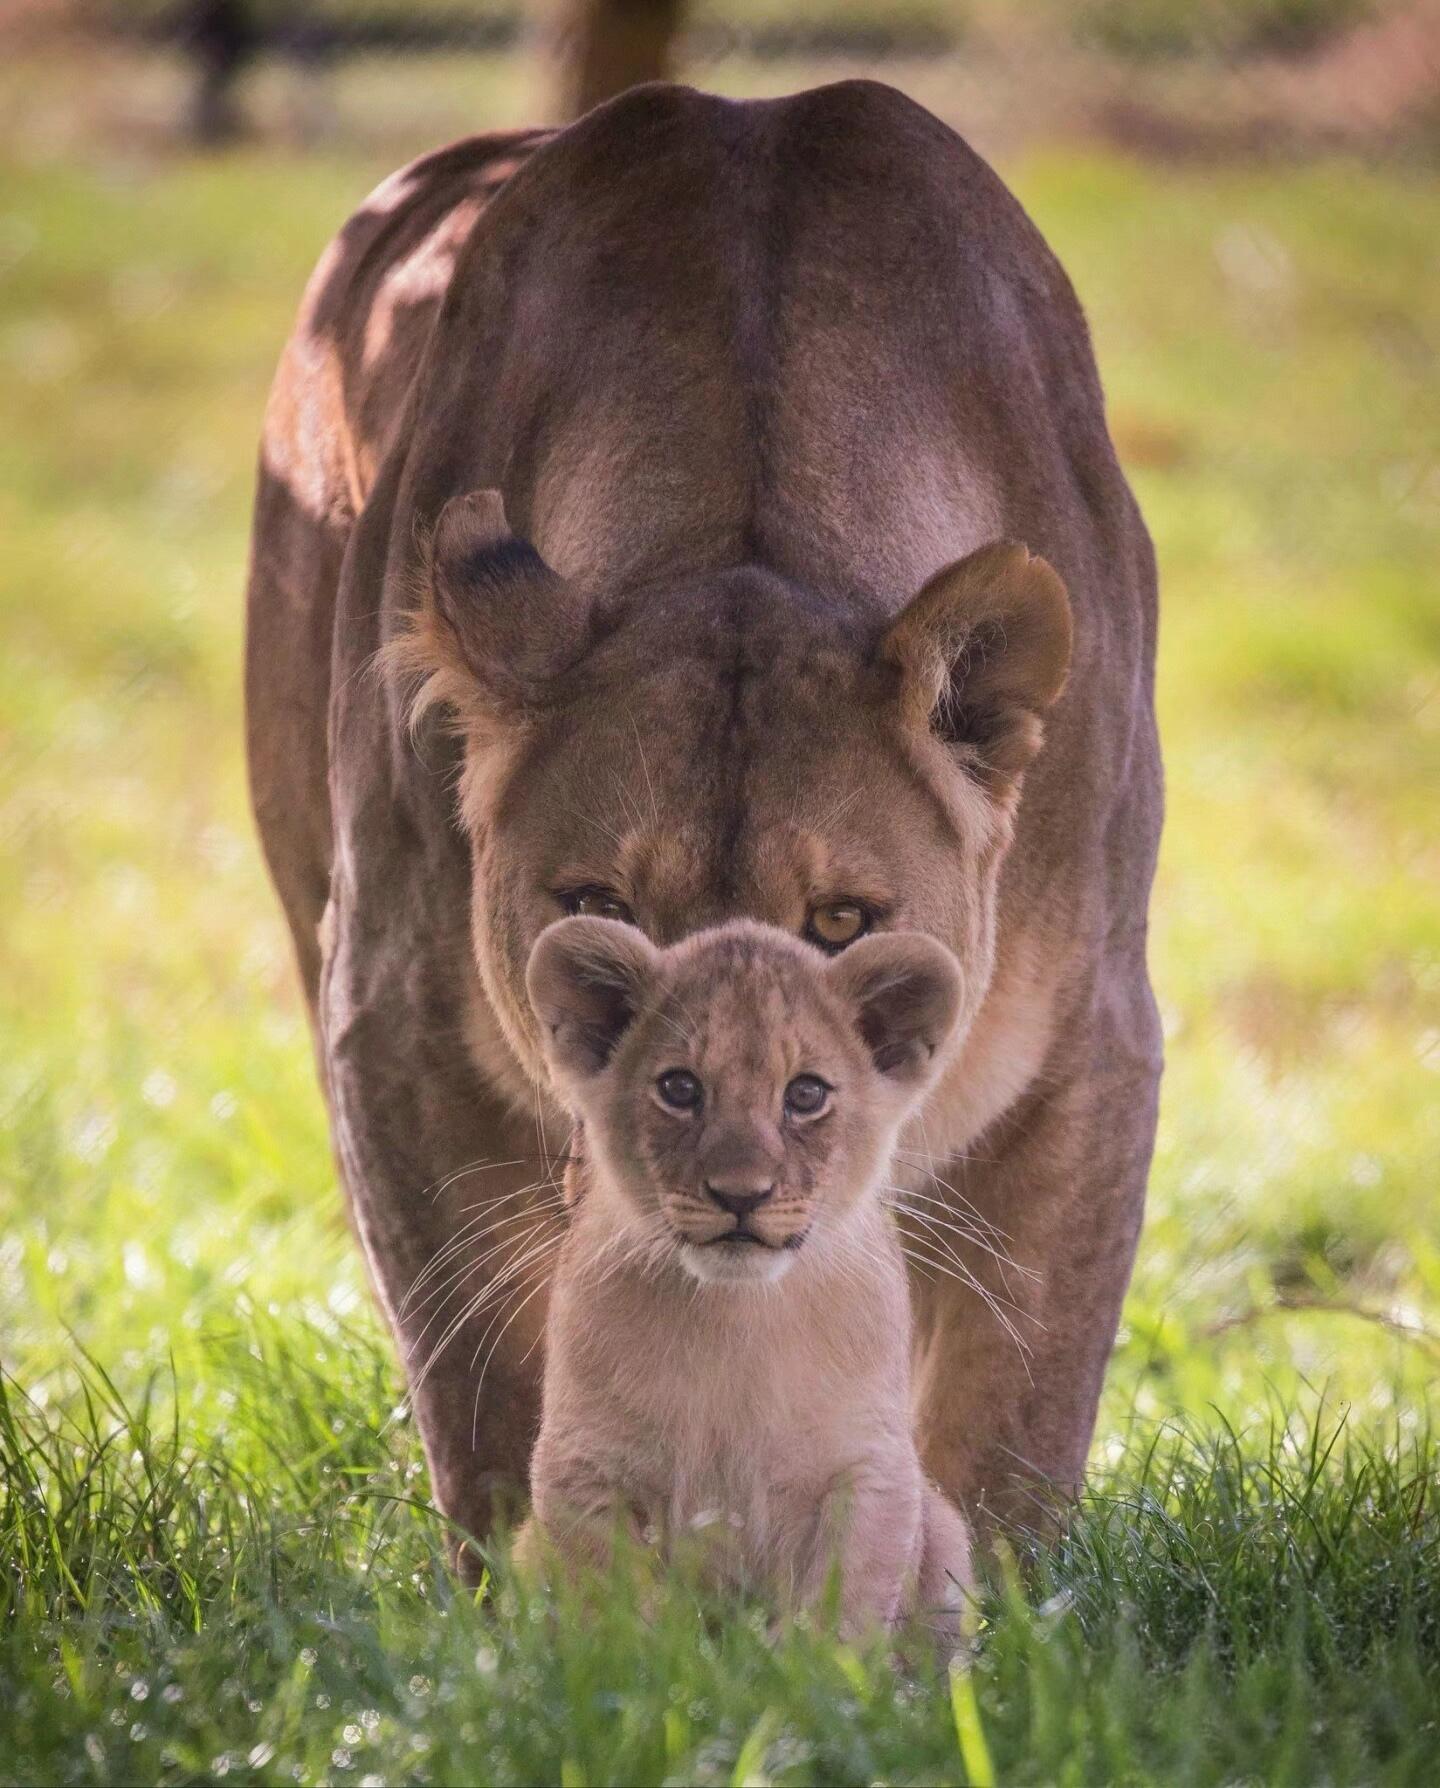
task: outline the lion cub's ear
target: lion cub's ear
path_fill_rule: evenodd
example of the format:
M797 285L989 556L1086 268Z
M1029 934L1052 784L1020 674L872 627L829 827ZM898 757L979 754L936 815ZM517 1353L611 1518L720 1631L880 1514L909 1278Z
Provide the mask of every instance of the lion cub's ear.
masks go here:
M918 933L882 933L858 941L833 959L826 970L834 986L855 1012L857 1026L879 1072L897 1083L918 1089L930 1076L935 1060L953 1036L962 1000L962 972L953 954L935 939Z
M634 927L612 919L575 917L557 921L540 934L532 951L527 970L527 987L531 1003L541 1024L545 1054L559 1081L581 1082L599 1073L607 1064L624 1033L635 1018L655 972L659 951Z
M533 545L510 532L500 492L489 488L450 500L442 511L426 551L421 602L410 629L385 651L391 667L426 678L414 704L416 717L437 702L451 705L460 719L482 726L488 720L514 718L542 696L546 682L581 658L589 641L589 603L549 567Z
M886 631L881 658L899 667L903 678L902 699L914 724L927 726L947 743L964 749L968 767L994 796L1009 795L1042 743L1042 716L1060 695L1068 674L1072 642L1071 608L1062 580L1048 563L1014 542L998 542L981 548L931 577Z

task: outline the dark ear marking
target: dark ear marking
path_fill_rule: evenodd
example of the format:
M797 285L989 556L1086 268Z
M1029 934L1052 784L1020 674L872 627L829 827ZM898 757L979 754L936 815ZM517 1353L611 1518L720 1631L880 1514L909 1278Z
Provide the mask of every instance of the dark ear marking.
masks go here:
M881 658L900 669L906 717L964 754L966 765L987 790L998 798L1009 796L1043 742L1043 715L1059 697L1068 675L1072 646L1072 613L1063 583L1051 566L1019 544L997 541L933 575L889 627L881 645Z
M559 1080L584 1081L603 1071L641 1007L653 977L658 951L634 926L593 916L562 919L543 931L533 948L527 970L527 990L541 1027L545 1057Z
M963 994L961 971L952 953L933 938L917 933L882 933L862 939L834 959L827 971L835 988L851 1006L856 1026L878 1072L892 1081L918 1090L932 1074L935 1060L953 1035Z
M549 566L533 544L511 533L499 491L485 488L449 500L424 545L420 601L407 630L384 650L390 666L423 680L413 706L416 717L435 702L449 706L463 723L482 729L497 717L512 722L544 700L548 683L582 657L590 637L590 604Z

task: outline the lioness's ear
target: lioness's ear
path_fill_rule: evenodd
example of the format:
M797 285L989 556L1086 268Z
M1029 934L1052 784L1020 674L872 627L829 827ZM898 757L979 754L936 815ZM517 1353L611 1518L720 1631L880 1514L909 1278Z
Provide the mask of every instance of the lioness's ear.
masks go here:
M834 985L855 1010L857 1026L879 1072L899 1083L917 1087L929 1077L934 1059L951 1039L958 1017L962 995L962 975L954 955L935 939L916 933L882 933L856 942L833 960L827 971Z
M655 969L658 951L635 927L611 919L576 917L559 920L541 933L531 953L527 971L528 995L541 1025L547 1061L562 1076L587 1079L603 1069L639 1009Z
M511 715L534 703L548 681L583 656L589 633L589 604L545 562L534 546L510 533L500 492L487 488L450 500L442 511L426 551L421 605L408 632L386 650L391 665L429 679L416 701L417 713L439 701L452 705L463 719L480 720L496 713Z
M882 657L900 668L903 679L902 699L915 725L926 725L947 743L964 748L972 772L992 794L1009 794L1042 743L1042 716L1061 693L1069 669L1072 640L1071 609L1062 580L1045 560L1031 556L1024 546L1002 541L983 547L934 575L893 622L883 640Z

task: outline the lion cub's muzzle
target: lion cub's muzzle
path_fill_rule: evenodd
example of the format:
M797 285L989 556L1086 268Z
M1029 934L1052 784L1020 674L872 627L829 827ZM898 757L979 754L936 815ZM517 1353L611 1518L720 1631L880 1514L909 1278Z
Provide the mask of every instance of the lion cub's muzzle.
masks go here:
M777 1207L775 1184L738 1186L707 1181L704 1186L705 1206L692 1196L670 1216L685 1266L698 1278L706 1282L746 1280L773 1281L784 1274L804 1240L809 1225L803 1212Z

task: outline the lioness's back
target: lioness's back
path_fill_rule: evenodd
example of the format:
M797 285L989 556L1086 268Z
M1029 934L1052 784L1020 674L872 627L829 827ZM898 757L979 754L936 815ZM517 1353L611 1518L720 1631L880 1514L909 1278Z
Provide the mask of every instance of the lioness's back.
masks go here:
M455 297L431 344L429 451L452 467L457 444L482 476L497 427L517 448L504 464L511 520L569 574L593 582L758 559L812 588L861 591L893 609L938 565L994 537L1020 501L1031 509L1024 536L1037 552L1065 544L1079 466L1100 507L1120 508L1124 492L1106 436L1084 323L1063 273L1006 188L951 130L893 89L857 80L776 101L734 102L667 85L637 89L587 117L534 152L477 225L457 268ZM616 517L618 495L652 488L661 502L640 550L629 518Z

